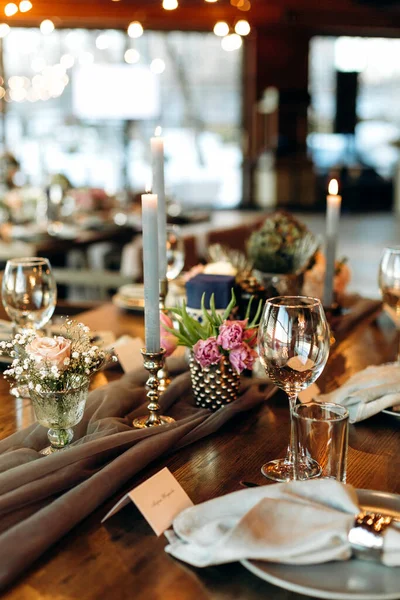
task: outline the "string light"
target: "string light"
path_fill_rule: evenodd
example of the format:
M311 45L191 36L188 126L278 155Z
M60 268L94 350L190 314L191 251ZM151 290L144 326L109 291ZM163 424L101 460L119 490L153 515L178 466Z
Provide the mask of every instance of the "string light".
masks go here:
M12 16L18 12L18 8L16 4L14 3L9 3L5 5L4 10L5 15L8 17Z
M174 10L178 8L178 0L163 0L163 1L162 5L165 10Z
M251 30L250 24L245 20L238 20L235 26L235 32L241 36L245 36L249 34Z
M242 39L238 34L234 33L226 36L222 38L221 43L222 48L226 51L233 51L239 49L242 45Z
M109 46L109 36L108 38L107 34L100 34L96 39L95 43L97 48L101 50L107 49Z
M0 26L0 38L4 38L9 32L10 30L10 26L6 23L1 23Z
M236 6L239 10L244 11L249 11L251 8L251 2L248 0L239 0L238 4Z
M151 71L157 74L160 74L164 72L166 67L165 63L162 59L158 58L156 58L151 62L150 67Z
M21 0L21 2L19 4L19 8L20 12L24 13L27 12L32 9L32 3L29 1L31 0Z
M46 19L41 22L40 26L40 30L43 35L47 35L51 34L54 30L55 28L54 24L51 20L47 19Z
M60 59L60 64L66 69L71 69L75 62L75 58L70 54L67 53L67 54L62 55Z
M140 61L140 53L135 49L131 48L126 51L124 55L124 59L126 63L130 64L134 64Z
M215 25L213 30L216 36L222 37L226 36L229 32L229 26L226 22L222 21L218 21Z
M142 36L143 34L143 28L140 22L136 21L134 21L129 24L127 31L129 37L134 38L138 38Z

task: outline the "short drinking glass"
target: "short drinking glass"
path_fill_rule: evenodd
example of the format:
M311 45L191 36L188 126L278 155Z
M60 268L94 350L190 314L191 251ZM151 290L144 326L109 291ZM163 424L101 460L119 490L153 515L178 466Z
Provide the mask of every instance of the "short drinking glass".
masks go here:
M299 404L294 407L293 414L294 440L294 469L295 479L304 480L303 466L305 458L315 461L320 466L320 478L331 478L341 482L346 482L349 413L345 407L337 404L311 402L304 404Z
M264 476L275 481L288 481L294 479L293 462L293 437L292 414L299 392L305 389L318 378L325 366L329 353L329 329L321 302L315 298L299 296L281 296L266 300L258 332L258 345L260 360L272 382L285 391L289 398L291 425L290 441L285 458L274 460L264 465L261 470ZM320 468L314 461L305 459L303 466L304 479L319 476Z
M378 278L384 306L389 315L395 323L397 329L400 330L400 246L394 246L385 248L381 259ZM400 339L397 350L397 361L400 362Z

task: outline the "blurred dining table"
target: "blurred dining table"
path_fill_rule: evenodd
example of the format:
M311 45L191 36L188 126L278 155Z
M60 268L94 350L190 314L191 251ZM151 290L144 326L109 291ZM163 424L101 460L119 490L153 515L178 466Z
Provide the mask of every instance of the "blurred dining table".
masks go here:
M132 479L129 483L51 548L3 594L3 598L15 600L63 599L97 600L101 598L123 599L204 600L208 599L227 600L239 599L256 600L271 598L278 600L299 600L305 596L278 588L254 576L238 563L202 569L192 568L175 560L163 551L167 539L155 535L138 511L131 504L101 526L101 519L126 492L167 466L195 504L240 489L240 480L247 480L261 485L270 483L261 475L260 468L265 461L285 453L289 427L289 412L287 400L282 392L278 392L264 404L233 418L217 432L174 453L157 460ZM383 413L350 427L348 467L348 480L355 488L400 493L400 419ZM342 384L353 374L371 364L379 364L394 360L396 354L397 330L380 308L360 322L348 334L337 339L332 349L327 366L318 383L322 390L328 391ZM143 336L143 314L121 310L111 304L104 304L77 317L94 331L109 328L116 335ZM35 419L29 400L14 399L8 392L8 383L0 379L0 438L27 426ZM94 376L93 387L99 387L122 376L119 368L104 371Z
M74 249L85 250L90 246L104 242L108 242L115 243L121 246L131 241L136 232L136 230L130 226L120 226L114 223L110 223L102 228L95 229L85 228L76 229L73 234L63 236L61 230L59 235L50 235L46 232L42 234L29 236L24 235L16 236L4 236L0 241L0 262L6 262L8 259L29 256L43 256L53 260L57 257L65 257L66 253ZM21 228L24 226L17 226Z

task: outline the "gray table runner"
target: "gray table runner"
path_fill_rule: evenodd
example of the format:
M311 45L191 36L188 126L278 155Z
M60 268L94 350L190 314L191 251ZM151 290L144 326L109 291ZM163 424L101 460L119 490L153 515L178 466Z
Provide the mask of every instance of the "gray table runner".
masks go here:
M148 375L141 369L90 393L83 420L75 429L75 441L69 450L43 457L37 452L47 445L46 428L35 424L0 441L0 588L7 586L47 549L111 496L115 494L138 472L163 454L174 451L216 431L237 413L248 410L262 402L274 392L274 387L263 382L244 379L239 397L234 403L214 413L194 406L189 372L183 372L177 376L161 399L162 411L178 420L175 424L144 430L134 430L131 425L133 418L146 413L146 399L143 385Z

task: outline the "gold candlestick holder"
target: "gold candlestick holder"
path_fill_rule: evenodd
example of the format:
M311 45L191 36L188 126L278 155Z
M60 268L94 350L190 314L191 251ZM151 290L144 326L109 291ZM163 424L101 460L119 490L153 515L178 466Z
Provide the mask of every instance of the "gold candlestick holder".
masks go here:
M160 406L158 402L159 396L159 381L157 375L160 369L162 369L164 361L165 350L162 348L157 352L148 352L143 348L141 352L144 362L144 366L149 373L149 377L146 383L147 390L147 397L149 401L148 408L149 414L135 419L132 424L136 428L144 428L157 426L174 422L173 418L159 414Z
M166 391L171 382L168 370L164 359L162 368L158 371L157 376L159 383L159 392L162 393ZM159 280L159 303L160 311L165 311L165 302L168 292L168 280L165 276L165 278Z

